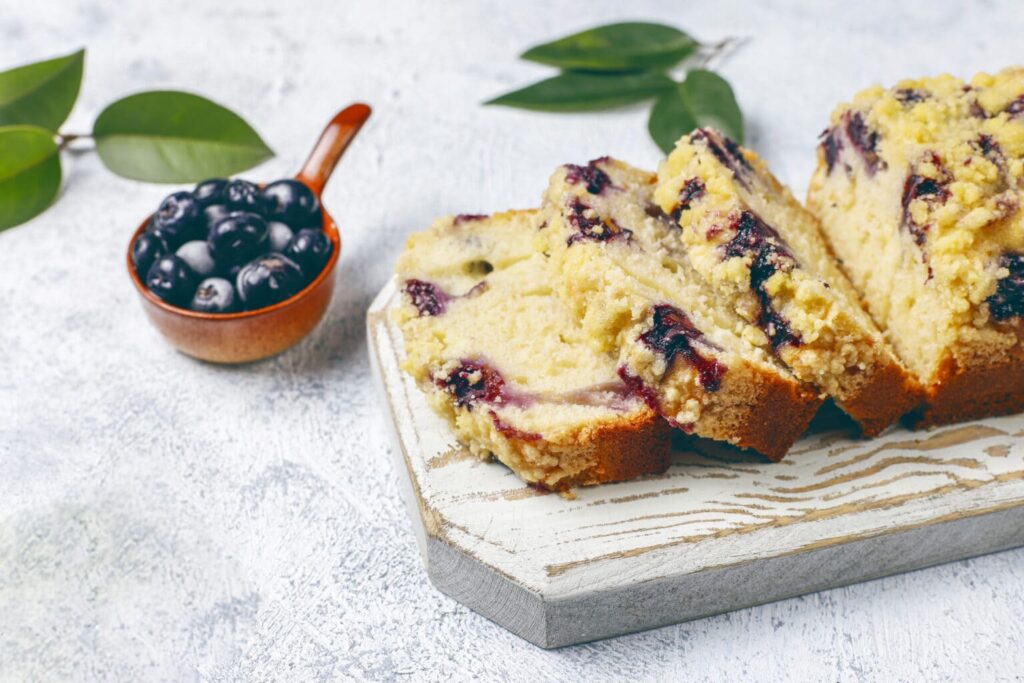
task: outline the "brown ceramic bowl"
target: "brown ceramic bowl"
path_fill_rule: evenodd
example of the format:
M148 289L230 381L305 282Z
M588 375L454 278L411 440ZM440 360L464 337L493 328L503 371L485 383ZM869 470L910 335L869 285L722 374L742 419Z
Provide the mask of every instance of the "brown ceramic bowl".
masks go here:
M150 292L136 273L131 260L131 247L149 222L149 216L134 232L128 247L127 260L128 272L140 296L146 315L169 343L185 354L206 361L229 364L249 362L275 355L297 343L314 329L323 316L331 300L335 282L335 267L340 256L341 242L337 226L324 207L322 228L334 245L329 260L318 276L302 290L288 299L264 308L234 313L220 314L198 312L169 305ZM366 104L354 104L339 112L327 126L296 179L308 186L318 198L338 161L372 111Z

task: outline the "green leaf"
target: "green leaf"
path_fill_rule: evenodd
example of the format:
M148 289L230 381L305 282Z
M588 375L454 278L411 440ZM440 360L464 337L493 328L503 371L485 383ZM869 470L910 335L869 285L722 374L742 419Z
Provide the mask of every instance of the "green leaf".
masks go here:
M679 138L699 127L713 127L742 145L744 134L743 117L730 86L723 78L708 70L698 69L689 72L685 80L660 96L652 109L648 124L650 135L666 155L671 152Z
M82 78L85 50L80 50L67 56L22 66L0 73L0 126L23 124L40 126L55 133L70 113L78 96Z
M41 213L51 204L59 189L61 181L61 168L58 148L51 132L39 127L18 125L14 126L0 127L0 231L18 225Z
M622 71L646 69L663 69L674 65L695 51L700 44L685 33L673 27L654 23L628 22L598 27L529 49L521 57L528 60L566 69L609 71Z
M189 93L170 91L153 91L135 94L114 102L101 112L94 125L93 135L100 158L111 171L124 177L144 181L169 183L192 182L215 176L227 176L251 168L274 154L251 126L233 112L205 98Z
M571 111L590 111L610 108L650 98L672 88L674 82L664 74L653 72L614 74L567 72L495 98L485 103L542 111L558 112Z

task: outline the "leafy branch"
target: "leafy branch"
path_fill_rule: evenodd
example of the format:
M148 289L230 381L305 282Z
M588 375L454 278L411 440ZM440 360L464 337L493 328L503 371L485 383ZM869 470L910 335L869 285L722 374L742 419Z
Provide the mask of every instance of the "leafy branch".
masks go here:
M255 130L238 115L204 97L179 91L153 91L134 94L111 103L99 114L90 133L60 131L78 97L84 70L85 50L80 50L72 54L0 72L0 231L21 224L47 209L58 194L62 176L60 151L89 151L72 143L89 138L102 163L115 174L132 179L153 182L191 182L214 176L231 175L255 166L274 154Z
M709 69L710 65L741 44L740 39L728 38L710 45L703 45L681 30L665 25L641 22L626 22L597 27L528 49L520 58L562 69L558 75L496 97L484 103L539 111L556 112L596 111L654 99L648 122L648 131L655 142L667 155L680 137L699 127L714 126L738 142L743 142L743 118L731 87L725 79ZM685 67L683 80L676 80L670 72L681 63Z

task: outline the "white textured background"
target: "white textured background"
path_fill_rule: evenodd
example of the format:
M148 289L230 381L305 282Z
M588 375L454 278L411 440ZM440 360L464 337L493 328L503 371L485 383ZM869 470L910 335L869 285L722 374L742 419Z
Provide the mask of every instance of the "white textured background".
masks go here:
M609 154L652 167L660 155L647 136L643 106L600 115L545 115L479 107L479 101L549 73L514 57L533 42L624 17L662 19L709 41L736 34L752 40L723 65L748 118L748 140L802 196L813 161L813 145L834 103L869 83L948 70L961 75L1023 61L1024 11L1017 2L688 2L335 2L6 0L0 12L0 68L88 47L85 86L67 129L86 130L102 106L122 94L149 88L185 88L205 93L243 113L280 155L248 176L268 180L294 172L324 122L343 104L363 98L377 111L329 185L325 202L342 227L345 243L337 295L326 322L300 346L271 361L231 370L194 362L170 350L144 319L122 264L127 236L169 189L117 179L91 155L66 158L66 187L54 208L28 225L0 234L0 680L324 680L328 679L491 680L1020 680L1024 674L1024 551L1013 551L623 638L548 653L527 644L436 592L425 577L399 493L383 420L369 375L363 316L372 296L384 283L405 236L440 214L533 206L555 164Z

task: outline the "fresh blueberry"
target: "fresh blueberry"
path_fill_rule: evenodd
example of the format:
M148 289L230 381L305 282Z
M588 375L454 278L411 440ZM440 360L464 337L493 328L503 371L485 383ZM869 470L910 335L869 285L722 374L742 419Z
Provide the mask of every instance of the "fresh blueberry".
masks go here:
M321 230L313 228L305 228L296 233L284 251L284 255L299 265L306 277L311 281L323 268L331 254L332 243L325 233Z
M263 207L262 198L258 186L251 182L239 179L228 181L223 191L223 195L230 210L237 211L244 211L261 214Z
M167 245L161 237L151 232L142 232L134 242L131 255L133 265L140 278L144 279L154 261L169 251Z
M264 188L262 194L265 213L270 220L283 222L295 229L320 225L320 204L315 194L304 184L298 181L290 179L284 179L271 183Z
M193 195L200 206L204 208L216 204L221 204L224 200L224 191L228 183L227 179L219 178L215 178L206 180L196 185L193 191Z
M238 294L247 310L262 308L287 299L301 289L304 279L299 266L281 254L272 253L256 259L247 264L237 274L236 285Z
M210 252L208 244L205 240L192 240L179 247L175 253L180 258L200 277L208 277L212 275L216 268L216 264Z
M166 241L169 247L174 248L186 241L195 237L201 232L202 224L199 205L191 193L186 191L180 191L169 195L163 200L153 218L152 230Z
M152 265L147 273L146 282L147 288L157 296L168 303L177 306L185 306L191 300L196 288L198 277L184 261L176 255L168 254L157 259Z
M271 222L268 224L269 234L269 251L280 253L284 251L294 235L293 231L286 224L279 222Z
M213 204L206 207L203 211L207 235L212 227L222 219L227 217L232 212L223 204Z
M244 263L233 264L229 266L219 268L219 272L218 275L232 283L236 282L239 271L247 264L243 262Z
M234 311L236 304L236 297L233 285L226 279L214 277L202 281L198 286L190 306L191 310L210 313L224 313Z
M209 231L207 242L211 254L221 268L226 268L239 263L243 263L253 258L265 249L268 236L267 224L259 215L247 212L234 212L217 222Z

